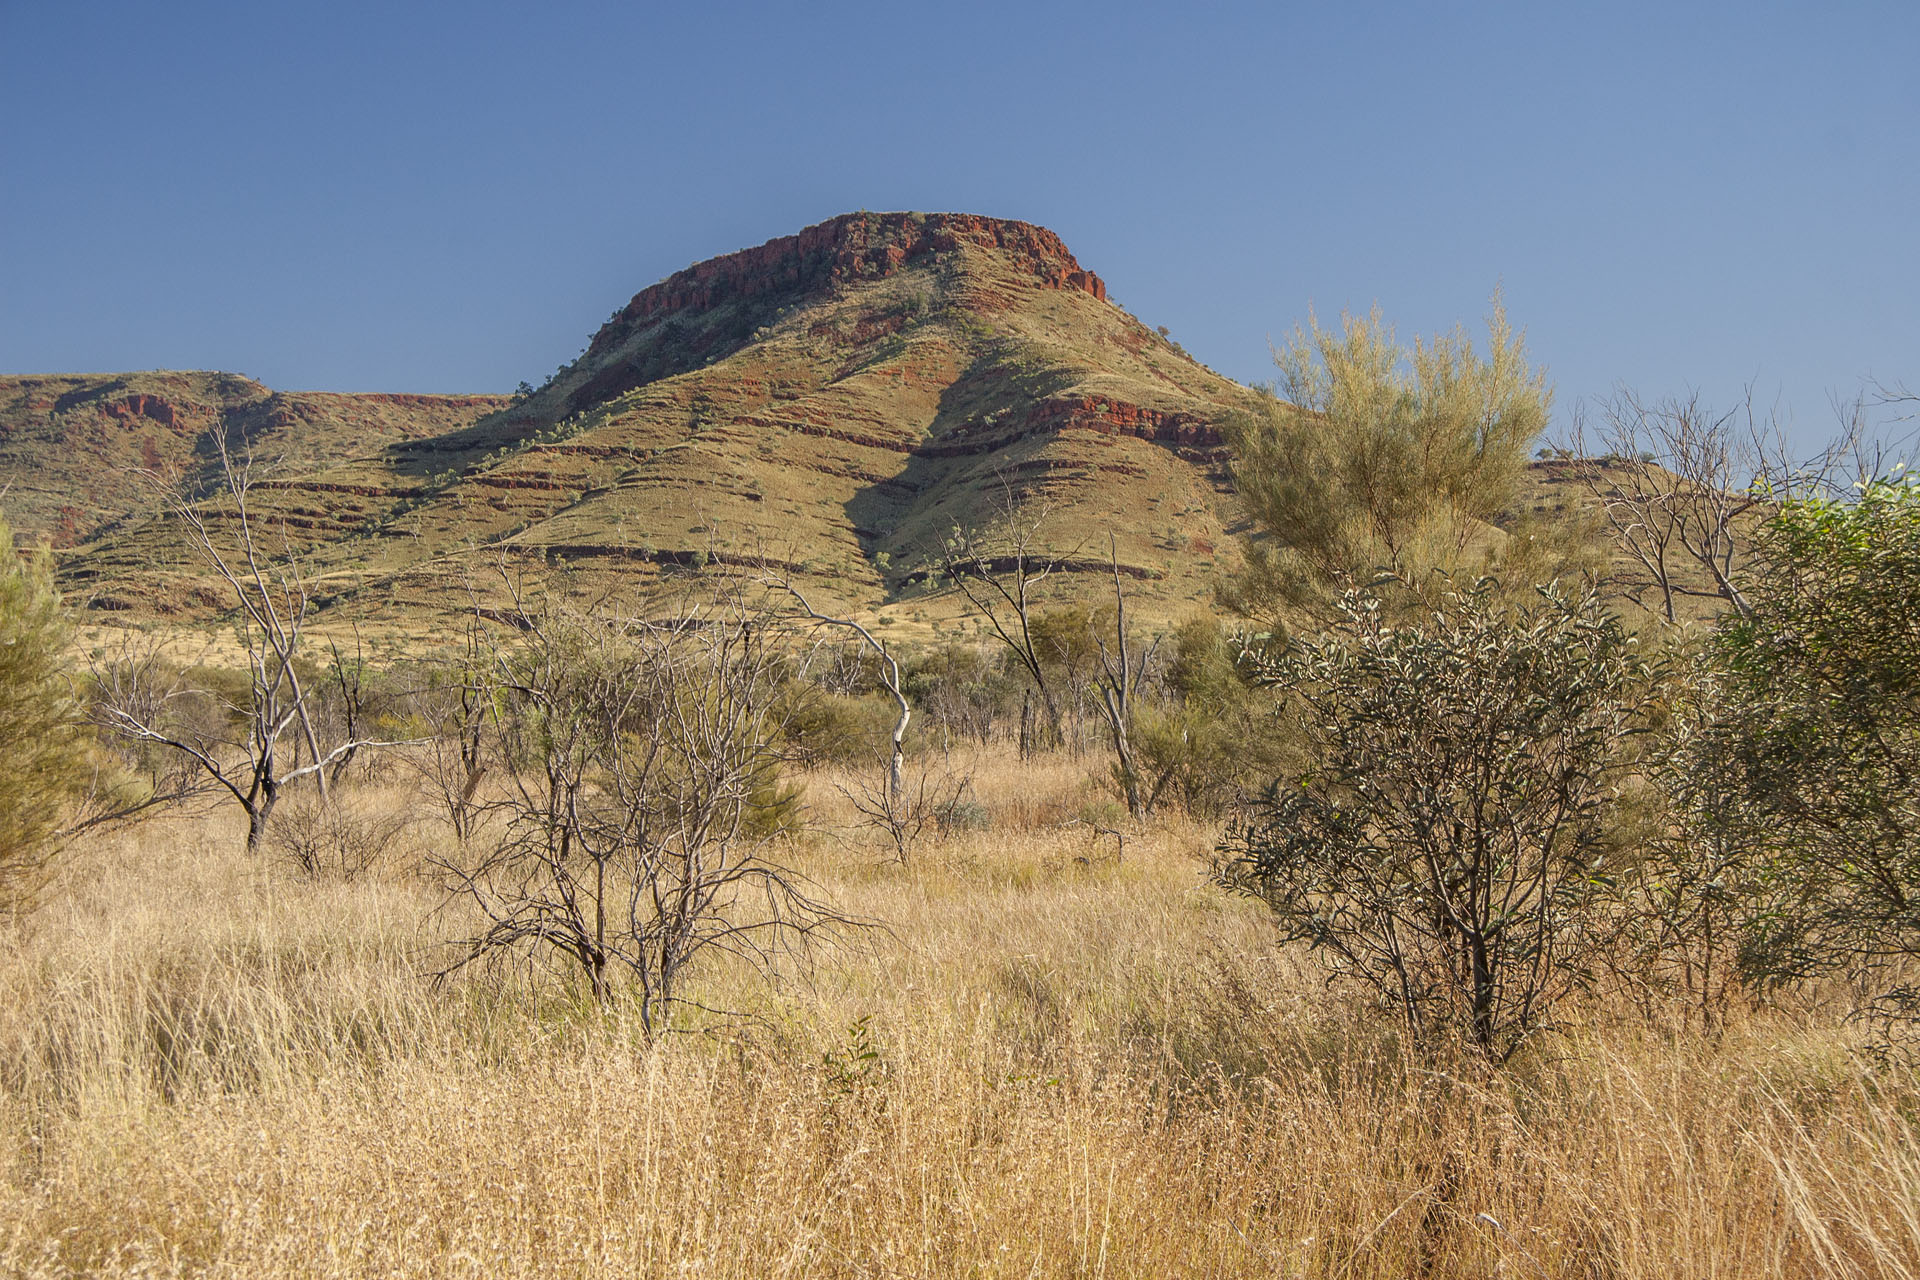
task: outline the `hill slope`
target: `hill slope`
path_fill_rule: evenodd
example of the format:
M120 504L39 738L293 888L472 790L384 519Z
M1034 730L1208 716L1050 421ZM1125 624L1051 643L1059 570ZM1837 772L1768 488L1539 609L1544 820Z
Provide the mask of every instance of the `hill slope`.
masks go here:
M506 397L275 392L242 375L212 372L147 372L132 374L0 376L0 490L16 526L58 547L71 547L100 537L109 527L150 506L151 491L140 472L178 474L189 487L204 488L211 480L216 436L309 470L343 454L377 450L390 442L428 437L459 429L509 403Z
M56 379L9 379L42 410L39 436L16 425L33 415L7 408L2 463L36 478L22 521L71 545L67 577L102 606L170 613L197 595L170 528L140 515L132 480L99 480L112 456L136 461L148 444L205 462L204 432L218 422L272 459L255 497L335 600L395 618L461 607L475 565L565 562L582 590L638 584L711 560L775 560L854 607L873 612L920 593L914 569L955 527L983 527L1010 510L1040 527L1039 544L1104 566L1109 535L1149 610L1167 612L1203 597L1231 515L1218 422L1251 393L1196 363L1106 298L1104 287L1051 232L1023 223L962 215L854 214L690 268L638 294L602 327L580 359L526 399L279 396L229 375L134 375L55 388ZM33 460L80 405L107 405L85 420L103 443L84 476ZM142 395L166 401L174 422L153 418Z
M515 398L278 393L236 374L178 373L0 378L0 484L17 527L63 548L62 577L77 602L134 617L213 618L226 607L225 594L205 579L139 473L170 470L203 495L210 526L231 525L231 506L212 487L216 439L254 458L252 501L269 552L297 554L322 607L415 635L501 587L500 572L586 594L637 593L710 564L774 564L852 612L900 629L945 624L961 612L958 593L931 590L924 567L953 531L1012 523L1033 532L1029 548L1069 558L1051 589L1106 594L1111 545L1138 618L1161 621L1190 612L1238 557L1237 522L1219 424L1255 394L1205 368L1116 305L1053 233L1026 223L955 214L853 214L689 268L637 294L598 330L584 354L531 394ZM1503 528L1590 524L1592 502L1569 463L1540 463L1527 474ZM1633 594L1633 567L1614 556L1615 591Z

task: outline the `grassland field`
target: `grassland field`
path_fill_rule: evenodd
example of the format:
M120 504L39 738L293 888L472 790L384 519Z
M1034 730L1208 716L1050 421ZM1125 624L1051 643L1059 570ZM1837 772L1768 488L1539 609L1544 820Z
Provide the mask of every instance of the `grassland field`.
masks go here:
M302 877L280 856L243 854L239 816L223 808L175 813L67 848L42 910L0 941L0 1274L16 1276L420 1277L775 1276L1884 1277L1920 1275L1920 1077L1870 1051L1843 990L1809 990L1731 1016L1715 1030L1603 988L1502 1072L1459 1058L1410 1053L1356 992L1327 985L1307 952L1276 947L1262 908L1206 883L1215 826L1167 816L1119 840L1081 819L1109 808L1099 756L1019 762L1007 748L943 762L972 773L977 819L893 861L823 772L807 778L809 825L780 855L849 913L874 922L764 980L719 966L700 973L696 998L738 1016L688 1015L681 1030L648 1044L624 1005L602 1013L550 976L511 968L430 979L466 922L422 866L451 836L395 761L345 789L338 802L393 833L364 875Z

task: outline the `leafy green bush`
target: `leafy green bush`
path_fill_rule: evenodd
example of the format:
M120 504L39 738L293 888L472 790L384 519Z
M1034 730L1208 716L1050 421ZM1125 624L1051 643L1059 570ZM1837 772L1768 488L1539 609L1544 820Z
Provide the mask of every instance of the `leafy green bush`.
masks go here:
M1266 666L1263 677L1286 690L1309 758L1305 768L1276 778L1249 818L1231 829L1214 867L1219 882L1265 900L1288 939L1305 940L1340 974L1369 988L1419 1035L1459 1031L1491 1057L1506 1057L1586 976L1607 942L1609 826L1647 702L1650 675L1632 639L1591 593L1573 600L1545 590L1530 607L1502 605L1492 582L1452 594L1421 626L1390 626L1376 597L1350 593L1341 602L1342 620L1330 635Z
M1749 611L1725 619L1710 645L1721 693L1713 723L1701 736L1690 772L1715 784L1717 804L1701 818L1738 833L1750 853L1753 879L1769 888L1769 900L1749 918L1744 959L1757 977L1773 980L1920 955L1920 482L1897 476L1871 481L1852 500L1802 499L1784 504L1761 532L1745 594Z
M1284 766L1285 739L1271 731L1272 696L1253 687L1237 658L1238 647L1217 618L1200 616L1179 625L1169 637L1165 701L1141 707L1133 731L1133 744L1154 808L1170 802L1197 816L1217 817L1258 789L1262 776L1270 778Z
M834 693L803 686L794 690L792 708L785 721L785 743L796 760L806 766L829 764L864 766L885 755L897 709L885 695L872 693Z

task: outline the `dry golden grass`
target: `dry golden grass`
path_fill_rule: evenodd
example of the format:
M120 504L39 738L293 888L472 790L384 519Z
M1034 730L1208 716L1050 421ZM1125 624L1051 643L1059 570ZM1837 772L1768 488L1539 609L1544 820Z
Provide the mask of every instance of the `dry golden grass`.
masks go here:
M1097 796L1072 760L1031 768L977 761L988 826L928 843L912 867L891 866L821 779L815 830L792 856L848 909L889 923L770 986L714 972L702 994L755 1015L735 1028L644 1045L627 1014L593 1015L556 988L489 976L432 986L433 943L458 929L413 867L439 834L424 821L371 874L351 883L303 881L281 865L247 860L227 816L169 818L70 854L48 906L0 955L0 1272L19 1275L446 1276L1891 1276L1920 1274L1920 1090L1910 1072L1873 1066L1836 1015L1756 1013L1710 1041L1600 1008L1502 1075L1406 1057L1347 994L1325 990L1303 957L1273 952L1260 911L1202 885L1208 828L1168 820L1126 844L1062 823ZM417 804L395 785L360 798L381 808Z

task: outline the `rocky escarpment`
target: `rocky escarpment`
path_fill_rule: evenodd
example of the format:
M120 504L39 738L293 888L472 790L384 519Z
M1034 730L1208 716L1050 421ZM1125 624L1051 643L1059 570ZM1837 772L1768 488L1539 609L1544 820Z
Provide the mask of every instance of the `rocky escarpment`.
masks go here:
M630 296L575 361L515 399L292 396L237 384L217 408L205 387L153 383L61 389L109 439L155 436L162 455L190 459L216 419L285 445L296 463L261 477L253 496L255 519L330 584L329 601L399 616L471 609L477 581L559 574L571 590L632 593L711 567L769 565L852 608L930 618L951 609L924 568L956 528L987 529L1011 517L1045 524L1040 543L1061 560L1049 590L1111 592L1114 568L1135 584L1141 609L1171 617L1204 597L1230 514L1220 425L1251 393L1199 365L1119 306L1050 229L973 214L851 214L692 266ZM130 523L114 527L73 560L68 575L103 601L193 599L183 562L165 525ZM218 530L232 521L214 502L206 518ZM384 428L354 432L350 424L376 416ZM178 592L163 583L165 571L183 574Z
M1079 290L1105 301L1106 287L1096 275L1083 269L1055 232L1024 222L960 214L847 214L757 246L702 262L641 291L593 337L588 355L604 355L624 342L638 327L675 313L708 311L733 300L808 293L839 284L880 279L934 256L967 247L989 250L1029 267L1035 281L1045 287Z
M85 542L134 511L151 505L150 477L176 477L191 487L205 487L217 437L260 460L260 483L285 489L305 486L280 472L310 472L315 465L379 450L390 442L438 436L508 406L507 397L277 392L240 375L211 372L150 372L127 374L0 377L0 487L9 519L23 535L64 548ZM351 528L352 513L342 512L340 521L320 521L324 527Z

